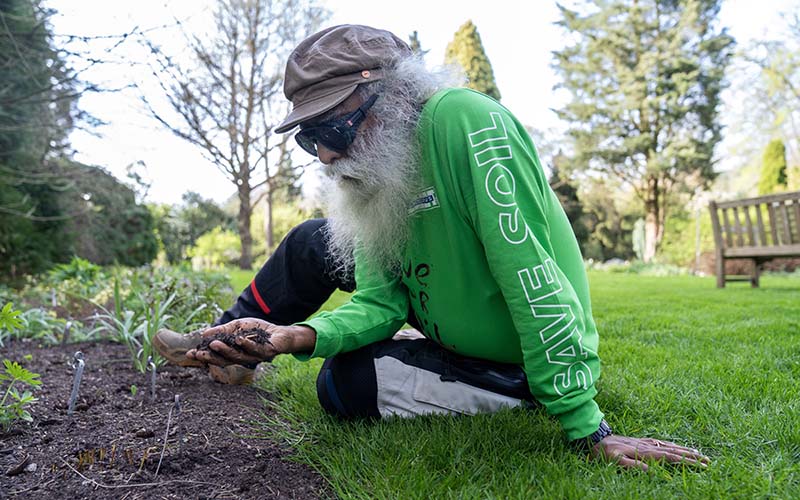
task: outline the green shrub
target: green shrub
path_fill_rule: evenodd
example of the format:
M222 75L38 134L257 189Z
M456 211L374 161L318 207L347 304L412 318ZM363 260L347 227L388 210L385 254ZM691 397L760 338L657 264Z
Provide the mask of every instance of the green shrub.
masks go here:
M14 332L13 336L18 339L26 338L31 339L41 339L51 344L57 343L62 335L66 325L66 320L58 318L54 312L39 308L34 308L24 311L20 316L22 325Z
M150 209L155 222L160 248L163 252L163 259L173 265L186 260L186 251L195 244L197 238L216 227L235 231L236 225L236 218L227 212L212 200L206 199L194 192L185 192L182 197L182 203L178 205L151 205Z
M260 204L255 208L251 222L251 233L253 237L253 262L263 262L277 247L288 232L301 223L317 216L312 209L305 208L297 201L286 202L275 203L272 210L272 222L273 242L270 248L267 242L265 227L265 210L264 205Z
M171 295L175 296L171 303L166 326L171 329L194 328L210 323L223 312L219 304L228 305L232 292L228 278L220 273L199 272L183 267L171 267L159 268L143 267L135 270L122 269L117 272L122 300L125 308L141 313L148 308L152 308L158 303L164 303ZM111 290L113 294L114 279L110 279Z
M22 295L32 307L51 306L51 301L54 297L57 305L68 311L74 316L84 314L93 301L97 301L97 295L109 288L109 279L103 268L79 257L73 257L69 263L56 266L43 275L30 279L22 291Z
M76 342L95 338L98 333L104 333L113 339L130 345L136 356L142 349L141 357L146 361L149 342L158 328L166 327L178 331L191 331L208 325L216 319L230 302L233 294L228 277L220 273L198 272L186 267L171 267L157 268L150 266L135 268L121 267L101 268L79 259L27 281L23 289L18 291L0 287L0 298L21 298L25 304L14 316L19 322L14 338L32 338L48 343L55 343L61 340L67 320L71 321L70 341ZM0 322L0 343L13 333ZM59 309L50 309L49 305L53 291L57 298ZM103 318L94 315L102 312Z
M101 267L79 257L74 256L68 264L61 264L56 266L47 273L52 280L59 281L74 279L83 284L89 284L97 279L101 272Z
M239 238L235 232L217 227L197 238L195 245L187 250L187 255L191 258L194 269L220 269L226 266L234 265L238 260L240 255L241 249Z
M696 215L684 210L677 210L666 220L664 236L658 250L658 261L682 267L694 267L695 263L697 220ZM714 251L713 230L709 211L703 208L700 213L700 252L702 253Z
M773 139L767 146L764 152L761 172L758 184L758 189L759 195L769 194L779 190L783 190L787 189L787 173L786 150L784 143L781 139Z

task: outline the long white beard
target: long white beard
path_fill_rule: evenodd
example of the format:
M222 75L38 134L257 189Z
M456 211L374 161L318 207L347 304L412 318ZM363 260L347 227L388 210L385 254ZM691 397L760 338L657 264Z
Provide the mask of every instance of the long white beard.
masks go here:
M416 120L410 121L383 121L372 125L365 133L361 133L348 151L348 157L336 160L325 169L328 176L323 186L328 217L327 236L330 255L338 271L344 274L351 272L354 266L353 251L357 245L363 258L387 271L398 269L409 237L409 222L408 207L418 189L418 167L421 156L416 138Z
M409 237L409 205L420 190L419 168L422 156L417 135L417 129L422 105L439 89L461 85L465 81L463 75L453 71L455 67L427 70L423 60L417 57L410 57L400 62L385 74L384 79L361 88L366 99L373 89L379 96L370 113L373 117L358 135L348 151L348 157L336 160L325 168L328 178L322 187L329 220L327 234L330 256L336 270L346 276L354 270L353 250L357 247L365 259L385 270L398 272Z

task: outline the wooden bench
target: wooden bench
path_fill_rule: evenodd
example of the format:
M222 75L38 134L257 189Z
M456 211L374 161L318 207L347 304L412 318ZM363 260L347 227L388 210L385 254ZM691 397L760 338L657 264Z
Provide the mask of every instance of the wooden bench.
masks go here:
M716 262L717 286L721 288L725 286L726 281L750 281L752 287L758 287L760 274L763 263L772 259L782 257L800 257L800 191L722 202L710 202L709 206L713 228L716 251ZM750 276L725 276L725 259L751 259L753 264Z

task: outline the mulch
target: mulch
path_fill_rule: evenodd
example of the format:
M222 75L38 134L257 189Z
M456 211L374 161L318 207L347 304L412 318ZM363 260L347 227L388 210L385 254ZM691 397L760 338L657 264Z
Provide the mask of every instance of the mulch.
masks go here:
M126 346L105 342L81 343L64 346L40 347L31 342L19 341L0 349L0 358L8 358L41 375L42 387L34 392L38 400L31 408L33 423L18 423L5 434L0 433L0 498L65 498L134 499L150 498L181 499L319 498L332 496L323 478L309 467L290 460L291 451L263 436L265 432L254 423L262 412L269 412L260 399L270 396L253 387L227 386L213 382L203 370L164 366L157 371L156 399L151 403L148 384L149 376L134 370ZM71 417L66 414L74 371L70 365L77 350L84 353L86 364L75 411ZM175 394L180 394L180 414L175 407ZM23 359L26 354L32 355L30 362Z

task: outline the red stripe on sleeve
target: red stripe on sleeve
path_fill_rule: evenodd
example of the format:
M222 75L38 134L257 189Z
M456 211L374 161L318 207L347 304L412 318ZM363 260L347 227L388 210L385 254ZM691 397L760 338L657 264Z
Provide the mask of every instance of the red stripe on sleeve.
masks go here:
M250 288L258 304L262 310L266 314L270 314L271 310L264 301L256 288L255 281L251 281Z

